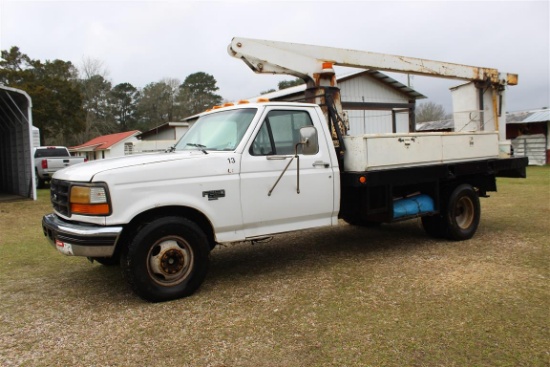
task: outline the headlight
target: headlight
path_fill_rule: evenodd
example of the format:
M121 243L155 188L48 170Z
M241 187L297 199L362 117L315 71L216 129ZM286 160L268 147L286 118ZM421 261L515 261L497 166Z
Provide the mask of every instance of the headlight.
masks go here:
M106 188L103 186L72 186L71 188L69 201L70 203L70 209L72 214L95 215L109 215L111 212Z

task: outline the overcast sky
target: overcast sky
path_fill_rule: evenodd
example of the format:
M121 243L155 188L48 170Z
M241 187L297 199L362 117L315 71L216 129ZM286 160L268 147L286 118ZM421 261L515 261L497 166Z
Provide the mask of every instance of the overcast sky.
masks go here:
M86 57L102 61L113 84L128 82L139 88L165 78L176 78L182 81L190 74L200 71L213 75L218 83L219 93L225 100L235 100L255 96L261 92L276 87L278 82L292 77L256 75L241 61L227 55L227 46L234 36L338 47L394 54L493 68L519 74L519 85L510 88L508 95L508 111L514 111L550 107L550 19L549 1L401 1L196 1L18 1L0 0L0 49L6 50L15 45L32 59L72 61L78 68ZM450 87L461 82L419 77L413 77L413 87L432 101L443 104L450 113ZM406 83L406 76L396 75L402 83Z

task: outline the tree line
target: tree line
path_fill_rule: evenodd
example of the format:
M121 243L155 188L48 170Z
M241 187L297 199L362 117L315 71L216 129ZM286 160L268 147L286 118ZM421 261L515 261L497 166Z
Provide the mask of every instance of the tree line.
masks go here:
M138 88L129 83L121 83L113 86L102 63L97 60L85 59L79 69L69 61L58 60L48 61L34 60L14 46L10 50L1 50L0 71L0 84L23 90L30 95L33 105L33 125L40 129L41 144L73 146L81 144L97 136L133 130L145 131L169 121L177 121L203 111L211 106L220 104L224 99L217 93L217 82L213 76L204 72L198 72L188 75L182 83L177 79L166 78L156 82L151 82L142 88Z
M98 136L132 130L146 131L169 121L179 121L223 102L223 98L215 92L218 90L216 78L204 72L198 72L188 75L183 82L174 78L165 78L157 82L151 82L142 88L138 88L129 83L121 83L113 86L101 61L90 59L84 59L79 69L69 61L58 60L46 61L35 60L20 51L18 47L14 46L7 50L1 50L0 69L0 84L20 89L28 93L32 99L33 107L33 125L40 128L41 145L57 145L72 146L81 144ZM442 106L429 102L416 107L417 122L438 120L448 117ZM278 90L305 83L300 78L278 82ZM263 94L275 91L271 89L260 93Z

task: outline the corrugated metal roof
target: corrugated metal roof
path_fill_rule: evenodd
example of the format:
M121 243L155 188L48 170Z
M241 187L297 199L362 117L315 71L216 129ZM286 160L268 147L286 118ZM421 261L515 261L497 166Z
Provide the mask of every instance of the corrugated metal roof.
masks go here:
M511 112L506 114L506 124L522 123L523 120L528 116L529 116L531 112L523 111L519 111L521 112Z
M550 110L546 109L545 110L537 111L530 115L521 122L523 123L528 123L543 122L550 121Z
M544 109L540 110L522 111L508 113L506 117L506 124L514 124L533 123L550 121L550 109Z
M446 120L434 121L418 123L416 125L416 131L426 131L441 130L454 129L454 120L452 119L448 119Z
M367 74L372 77L408 96L413 99L423 99L427 97L411 88L390 77L387 75L375 70L362 70L360 71L351 73L341 76L337 76L337 82L341 83L346 80L356 77L362 74ZM278 98L300 93L306 91L306 87L305 83L300 85L288 88L265 94L258 97L250 98L268 98L274 100Z
M123 140L140 133L140 130L133 130L131 131L100 136L93 139L81 145L75 146L69 148L70 151L81 150L86 149L90 151L97 150L104 150L109 148L115 144Z
M550 121L550 109L542 109L544 110L524 111L514 112L507 114L506 119L506 124L521 124L528 123L545 122ZM417 123L416 128L417 131L435 130L451 129L454 128L454 122L451 118L450 120L433 121L420 123Z

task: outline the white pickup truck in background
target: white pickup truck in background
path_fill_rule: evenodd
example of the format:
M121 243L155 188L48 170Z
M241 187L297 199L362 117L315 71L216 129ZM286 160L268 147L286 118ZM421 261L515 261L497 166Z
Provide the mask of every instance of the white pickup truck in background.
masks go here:
M72 157L66 147L60 146L41 146L35 148L34 155L35 174L36 180L35 182L38 189L44 187L45 182L50 180L54 173L59 170L75 164L84 162L87 160L82 157Z

